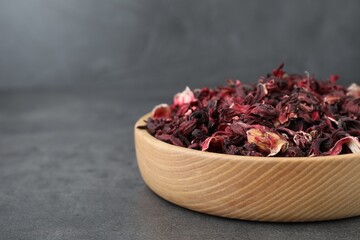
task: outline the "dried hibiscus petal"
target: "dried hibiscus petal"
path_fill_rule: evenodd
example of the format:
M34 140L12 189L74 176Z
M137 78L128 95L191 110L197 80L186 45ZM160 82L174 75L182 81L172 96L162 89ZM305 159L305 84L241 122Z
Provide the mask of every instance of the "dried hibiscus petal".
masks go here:
M290 157L301 157L305 156L305 154L299 147L293 146L291 147L289 147L286 152L285 155L285 156Z
M259 148L261 152L263 152L267 154L267 156L273 156L277 154L281 151L282 152L286 151L288 147L288 142L279 134L274 132L266 131L265 129L257 128L252 128L246 132L247 136L247 139L249 143L253 143Z
M348 90L348 91L347 95L350 96L354 97L355 98L360 98L360 86L354 83L352 84L351 84L347 90Z
M202 145L202 151L217 152L222 152L224 149L224 137L222 136L214 136L206 138Z
M310 144L311 146L312 140L312 135L303 131L299 131L293 136L293 140L296 145L301 149L306 149Z
M342 107L342 111L352 114L350 115L356 118L356 119L360 119L360 98L355 99L353 98L349 98L347 99L346 99Z
M152 115L151 113L152 118L157 119L171 119L172 117L172 112L170 108L167 104L160 104L156 106L155 106L152 111Z
M336 155L340 154L343 149L343 145L345 145L349 148L352 153L360 153L360 144L359 140L356 137L348 136L339 140L335 143L334 147L330 149L331 150L324 155Z
M193 90L187 87L182 92L175 94L172 105L162 104L154 107L151 116L146 122L145 127L150 134L161 140L174 145L205 151L250 156L268 156L295 157L329 155L360 152L360 86L354 83L347 89L337 84L338 76L333 75L328 79L321 82L308 73L304 75L285 73L282 63L278 68L258 80L257 84L244 84L238 80L229 80L226 85L212 89L207 87Z
M186 121L180 124L179 129L179 131L183 133L185 135L187 135L191 133L196 127L196 120L194 119L190 119L192 120Z
M182 105L187 104L194 100L194 94L190 89L189 87L186 87L184 91L180 93L177 93L174 97L174 104L182 106Z

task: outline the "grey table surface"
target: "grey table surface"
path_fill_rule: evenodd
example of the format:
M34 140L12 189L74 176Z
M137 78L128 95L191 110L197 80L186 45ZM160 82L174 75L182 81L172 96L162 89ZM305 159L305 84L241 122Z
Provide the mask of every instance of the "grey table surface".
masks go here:
M329 0L316 1L306 0L241 1L235 0L184 0L180 1L150 0L18 0L6 1L0 0L0 240L17 239L43 240L70 239L80 240L105 239L360 239L360 217L335 221L308 223L268 223L226 219L198 213L173 205L154 194L143 182L137 167L133 138L133 125L138 118L149 111L157 104L171 101L172 96L187 85L191 87L216 86L224 83L226 79L237 79L252 83L285 60L286 71L301 73L306 70L322 79L334 73L341 75L340 84L359 83L360 1L354 0L343 1Z

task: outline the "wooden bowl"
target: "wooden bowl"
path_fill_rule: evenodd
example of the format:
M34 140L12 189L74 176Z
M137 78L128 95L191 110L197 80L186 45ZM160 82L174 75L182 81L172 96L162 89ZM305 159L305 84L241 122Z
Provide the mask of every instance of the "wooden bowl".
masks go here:
M135 129L135 142L138 165L142 176L145 182L152 190L163 198L177 205L196 211L218 216L249 220L291 222L329 220L360 215L360 154L353 154L319 157L296 157L292 158L272 157L258 157L238 156L205 152L175 146L156 139L145 130L137 129L138 125L144 125L144 121L150 115L145 115L136 122Z

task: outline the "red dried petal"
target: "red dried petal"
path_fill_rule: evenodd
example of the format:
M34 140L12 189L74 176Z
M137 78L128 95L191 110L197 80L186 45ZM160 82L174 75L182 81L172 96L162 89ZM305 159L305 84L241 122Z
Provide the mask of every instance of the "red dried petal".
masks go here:
M196 119L191 119L191 120L183 122L184 123L181 123L178 130L183 134L186 135L190 134L196 127L197 122Z
M248 109L247 114L252 114L256 115L269 119L271 119L278 116L278 114L276 110L273 106L265 104L255 104L250 108Z
M330 81L334 84L336 84L336 82L340 77L337 75L331 75L330 77Z
M325 96L323 101L328 104L333 104L337 103L341 101L341 96L332 94L329 94Z
M284 74L285 72L282 70L284 66L284 62L283 64L282 62L278 68L273 70L272 73L272 74L278 78L281 78Z
M359 140L356 137L348 136L339 140L335 143L334 147L330 149L330 151L325 154L328 155L336 155L340 154L343 148L343 145L347 145L347 146L353 154L354 153L360 153L360 144Z
M342 111L349 114L351 116L355 116L355 117L360 119L360 98L355 99L353 98L350 98L346 99L342 107Z
M205 139L205 140L202 145L202 151L217 152L222 152L224 149L224 137L222 136L212 136Z
M152 118L157 119L162 119L160 118L166 119L170 119L171 121L172 116L172 112L170 108L167 104L160 104L156 106L155 106L152 111L152 115L151 113Z
M173 104L169 106L163 104L155 107L151 116L146 122L146 127L149 133L159 139L172 144L207 151L254 156L313 156L346 153L357 150L358 145L356 137L360 137L360 86L353 84L347 89L335 83L339 76L332 75L327 81L317 81L311 74L302 75L285 73L282 64L270 74L260 78L257 85L243 84L239 81L229 80L227 84L214 89L204 88L191 91L188 87L182 92L175 95Z

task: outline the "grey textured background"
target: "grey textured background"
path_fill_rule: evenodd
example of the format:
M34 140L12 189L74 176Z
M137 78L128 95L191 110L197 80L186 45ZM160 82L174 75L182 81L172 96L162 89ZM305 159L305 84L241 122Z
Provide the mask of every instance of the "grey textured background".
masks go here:
M23 0L5 1L0 2L0 27L1 33L0 56L0 87L13 88L48 86L99 85L114 85L134 89L140 85L145 85L150 88L167 87L175 91L186 84L198 86L222 84L226 78L238 78L245 81L256 81L259 75L264 75L284 60L290 72L301 72L307 70L321 77L327 77L333 73L341 74L344 83L359 80L360 71L359 67L360 59L359 43L360 1L355 1L252 1L228 1L205 0L200 1L120 0L97 1L93 0Z
M324 79L334 72L342 76L341 83L347 85L352 82L359 83L360 59L359 1L206 1L114 0L100 1L90 0L0 0L0 239L243 239L360 239L360 218L316 223L264 223L225 219L192 212L173 205L156 196L143 183L137 169L133 143L132 127L136 119L160 102L170 101L173 95L187 85L191 87L214 86L222 84L229 78L253 82L283 61L290 72L300 72L307 70Z

